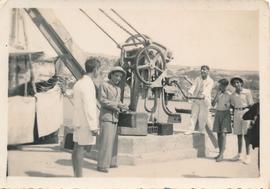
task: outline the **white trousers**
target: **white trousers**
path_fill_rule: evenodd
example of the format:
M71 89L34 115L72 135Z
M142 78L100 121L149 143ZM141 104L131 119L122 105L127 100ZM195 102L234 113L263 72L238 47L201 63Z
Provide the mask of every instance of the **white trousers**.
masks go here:
M212 131L213 124L212 123L211 114L209 111L209 105L204 101L197 101L193 103L191 109L191 120L190 129L193 130L197 130L200 132L205 133L205 138L206 146L208 146L208 144L206 144L211 142L216 149L218 147L217 140L215 136ZM209 137L206 137L206 133L207 135Z
M200 132L204 132L205 130L205 126L208 125L208 127L212 128L212 124L211 115L209 111L209 105L207 104L203 101L197 101L193 103L191 109L191 118L190 129L194 130L198 130Z

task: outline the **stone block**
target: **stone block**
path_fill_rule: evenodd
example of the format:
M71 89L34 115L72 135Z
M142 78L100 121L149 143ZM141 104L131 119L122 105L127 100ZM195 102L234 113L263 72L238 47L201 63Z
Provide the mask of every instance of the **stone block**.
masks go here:
M206 149L204 144L204 140L205 136L201 134L186 135L177 133L179 134L164 136L153 135L141 136L119 136L118 153L118 161L120 165L135 165L149 163L165 162L170 161L174 161L182 159L192 158L203 157L207 154ZM97 160L98 154L98 146L93 146L91 152L86 153L85 156L92 159Z

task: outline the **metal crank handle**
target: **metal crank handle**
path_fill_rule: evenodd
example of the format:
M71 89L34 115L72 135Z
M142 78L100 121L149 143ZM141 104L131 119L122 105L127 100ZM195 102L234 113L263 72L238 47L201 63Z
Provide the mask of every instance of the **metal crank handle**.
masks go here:
M193 99L194 100L204 100L206 98L202 97L186 97L191 100Z

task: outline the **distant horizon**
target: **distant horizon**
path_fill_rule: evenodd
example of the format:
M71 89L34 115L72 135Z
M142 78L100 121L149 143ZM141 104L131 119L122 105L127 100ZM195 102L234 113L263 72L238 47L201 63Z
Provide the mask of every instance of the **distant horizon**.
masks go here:
M107 54L105 53L96 53L86 52L84 53L88 56L99 56L109 58L115 59L119 58L119 56ZM252 70L234 69L211 67L209 68L212 70L221 70L228 71L251 72L258 72L259 74L259 70L254 70L256 69ZM202 66L200 65L179 65L171 63L168 63L167 66L168 68L173 67L181 68L182 67L186 67L199 69ZM45 58L56 57L54 56L45 56L47 55L45 52L43 56L47 57ZM14 52L10 51L12 52L9 52L9 54ZM41 51L37 51L35 52L39 52ZM32 53L35 51L30 52Z
M224 68L210 67L210 70L214 70L227 71L243 72L255 72L259 73L260 71L258 70L254 70L256 69L252 70L234 69ZM200 65L196 66L184 65L177 65L173 64L173 65L168 64L167 66L168 68L173 67L179 68L184 67L182 68L187 67L192 68L196 68L200 69L201 66Z

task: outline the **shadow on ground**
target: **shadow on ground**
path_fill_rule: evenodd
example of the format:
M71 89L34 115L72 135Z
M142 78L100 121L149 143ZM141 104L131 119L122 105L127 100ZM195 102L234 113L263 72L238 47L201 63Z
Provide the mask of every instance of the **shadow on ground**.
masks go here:
M190 174L192 175L188 174L184 174L186 175L182 175L183 177L188 178L228 178L230 177L225 177L211 176L202 176L196 175Z
M239 163L239 161L237 160L233 160L230 158L222 158L224 159L220 162L217 163L228 162L235 163ZM216 161L215 157L204 157L201 159L204 159L213 160L215 163Z
M37 171L27 171L25 172L28 176L39 177L73 177L69 175L60 175L45 173Z
M84 160L83 163L83 168L95 170L97 169L97 167L96 163L91 163L87 161ZM57 160L54 162L60 165L67 166L72 166L72 161L68 159L58 159L60 160Z
M27 145L24 146L20 145L16 145L18 146L10 146L9 145L8 150L18 151L31 152L37 152L35 151L44 152L56 152L54 151L61 152L65 152L61 150L60 146L39 146L41 145L37 146L32 145L27 146Z

